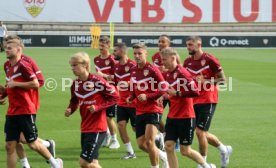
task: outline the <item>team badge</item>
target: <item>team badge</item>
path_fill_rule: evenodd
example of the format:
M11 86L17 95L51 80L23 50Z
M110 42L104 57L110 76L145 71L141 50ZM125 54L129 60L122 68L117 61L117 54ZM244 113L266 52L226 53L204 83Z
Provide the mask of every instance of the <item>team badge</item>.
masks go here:
M129 66L125 66L125 72L128 72L130 68Z
M176 71L173 75L173 77L175 80L177 76L177 72Z
M106 66L110 64L110 61L108 60L106 60L105 63Z
M144 76L147 76L149 74L149 70L145 69L147 70L144 70Z
M32 17L36 17L40 14L44 7L46 2L46 0L24 0L24 5L27 11Z
M18 70L18 66L15 66L14 69L14 73Z
M203 59L202 61L201 59L201 65L204 66L206 62L207 61Z

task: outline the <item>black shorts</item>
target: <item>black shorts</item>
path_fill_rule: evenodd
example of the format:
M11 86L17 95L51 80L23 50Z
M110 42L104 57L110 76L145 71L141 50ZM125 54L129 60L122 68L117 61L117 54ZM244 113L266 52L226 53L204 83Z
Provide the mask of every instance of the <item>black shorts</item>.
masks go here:
M216 103L211 103L209 104L195 104L194 107L195 112L196 116L196 127L204 131L208 131L210 127L212 118L214 114L216 107Z
M106 116L111 118L115 117L115 116L117 112L117 105L115 105L108 107L106 110Z
M15 141L19 142L20 138L20 133L22 132L28 144L29 143L33 142L37 139L38 135L37 128L35 123L36 117L36 115L17 115L13 116L6 116L5 128L6 141Z
M162 114L158 113L144 113L146 114L136 115L136 138L138 138L143 135L145 134L146 125L148 124L152 124L156 126L157 128L158 129L159 129L159 125L162 117Z
M180 143L182 145L191 145L193 140L195 125L195 120L194 118L180 119L173 119L167 118L165 129L166 134L165 137L165 141L171 140L176 142L179 137Z
M80 156L83 159L90 163L95 159L98 160L99 156L99 149L105 137L106 133L107 132L91 132L87 133L81 133L81 146L82 150Z
M126 121L128 124L129 119L130 120L132 128L133 127L135 127L136 113L136 108L125 107L121 106L117 106L117 123L119 123L121 121Z

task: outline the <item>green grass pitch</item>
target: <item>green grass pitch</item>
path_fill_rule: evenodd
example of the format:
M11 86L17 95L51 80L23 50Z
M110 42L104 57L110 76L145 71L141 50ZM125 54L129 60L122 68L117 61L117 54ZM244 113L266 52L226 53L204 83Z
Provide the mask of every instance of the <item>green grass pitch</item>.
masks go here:
M220 61L224 69L227 78L232 77L232 91L224 91L219 93L219 104L214 117L210 131L218 136L223 143L232 145L234 150L230 162L229 168L272 168L276 167L276 128L276 102L276 49L206 49L204 50L216 56ZM92 59L99 51L86 48L69 48L65 49L43 48L26 48L24 53L34 58L42 71L45 79L52 78L56 80L58 84L57 88L53 91L48 91L44 88L40 89L41 105L37 118L37 124L40 138L53 138L56 142L56 150L57 156L63 159L65 168L77 168L80 150L80 119L78 111L69 118L64 118L64 112L70 99L69 88L62 90L62 78L74 78L68 63L69 57L76 52L80 51L84 51L88 52ZM112 150L105 148L100 148L100 164L105 168L139 168L150 167L150 163L147 155L137 148L134 134L130 131L130 135L137 157L135 160L120 160L120 157L126 152L122 142L120 150ZM0 168L5 167L6 163L5 144L3 129L4 131L5 116L7 105L0 107L0 129L2 132L0 135ZM42 158L25 146L26 152L29 160L33 168L45 168L49 167ZM209 148L208 161L220 166L220 158L218 150L210 146ZM179 161L180 167L196 167L195 163L177 153ZM185 48L178 49L183 63L187 53ZM5 54L0 52L0 61L2 65L6 59ZM1 66L1 84L4 84L5 76L4 78L3 66ZM198 149L197 137L194 137L193 149ZM149 49L149 58L154 52L158 49ZM19 162L16 167L20 168ZM132 52L130 48L129 56ZM168 109L164 112L167 113ZM92 68L94 72L94 66Z

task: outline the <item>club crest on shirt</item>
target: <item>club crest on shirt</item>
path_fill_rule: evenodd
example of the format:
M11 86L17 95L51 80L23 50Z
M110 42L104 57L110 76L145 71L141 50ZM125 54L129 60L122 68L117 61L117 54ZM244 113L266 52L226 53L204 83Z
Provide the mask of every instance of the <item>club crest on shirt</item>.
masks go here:
M149 74L149 70L147 69L145 69L144 72L144 76L147 76Z
M14 69L14 73L18 70L18 66L15 66Z
M130 68L129 66L125 66L125 72L128 72Z
M201 60L201 64L203 67L206 63L206 60L202 59L204 60Z
M105 63L106 66L110 64L110 61L108 60L106 60Z
M175 80L177 76L177 72L176 71L173 75L173 77Z

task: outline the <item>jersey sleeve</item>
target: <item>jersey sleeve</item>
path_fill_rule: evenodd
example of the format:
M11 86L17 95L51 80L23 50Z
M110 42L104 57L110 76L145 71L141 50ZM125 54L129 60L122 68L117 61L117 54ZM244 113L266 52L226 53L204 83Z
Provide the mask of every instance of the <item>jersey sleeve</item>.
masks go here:
M94 105L95 109L95 112L102 111L102 110L107 108L113 105L115 105L119 98L118 94L115 88L115 86L111 85L104 79L100 77L97 77L96 81L94 82L99 84L98 89L102 90L101 94L102 94L104 101L104 102L100 104Z
M70 108L73 114L75 112L78 107L78 103L79 105L78 100L78 99L76 95L75 94L75 90L74 86L75 84L74 83L76 82L73 82L70 89L71 91L71 97L70 102L68 108Z
M37 77L34 71L33 70L32 65L30 63L24 62L25 63L21 63L20 69L20 73L21 72L23 77L28 81L34 81L32 80L37 79Z
M153 72L154 82L155 82L154 85L154 89L158 90L157 91L153 93L150 93L146 94L148 100L149 99L156 99L162 96L165 92L166 91L168 90L168 86L164 79L162 74L159 69L153 66L153 68L152 66L153 70L152 74Z
M222 68L217 58L213 57L211 57L209 65L210 65L210 68L214 74L216 74L221 71L222 71Z
M44 84L44 79L42 74L39 68L38 69L38 65L34 62L32 63L32 67L35 73L39 83L39 85L41 88Z
M199 91L197 87L196 83L193 79L189 72L187 71L183 68L182 70L181 77L183 79L185 79L185 88L181 88L180 90L181 94L181 97L195 97L199 96Z

